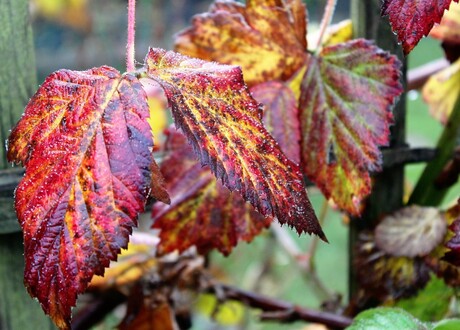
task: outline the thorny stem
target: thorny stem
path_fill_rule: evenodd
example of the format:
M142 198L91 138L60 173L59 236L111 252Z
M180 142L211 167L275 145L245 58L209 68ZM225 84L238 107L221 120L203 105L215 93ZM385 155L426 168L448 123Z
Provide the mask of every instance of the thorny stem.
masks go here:
M337 0L328 0L325 9L320 26L320 30L317 42L316 51L315 49L315 54L318 54L321 50L321 48L324 36L326 31L332 20L332 19L335 9L337 2Z
M135 8L136 0L128 0L128 17L127 40L127 45L126 49L127 49L126 63L127 71L132 73L135 69Z

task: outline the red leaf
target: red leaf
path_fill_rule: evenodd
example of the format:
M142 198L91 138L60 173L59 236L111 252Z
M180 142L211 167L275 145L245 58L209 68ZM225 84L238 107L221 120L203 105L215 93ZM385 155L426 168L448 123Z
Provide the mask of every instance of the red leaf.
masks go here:
M153 162L151 154L152 138L147 119L149 112L145 94L138 80L130 75L120 76L119 72L108 66L81 72L65 70L57 71L48 77L27 105L24 115L13 130L9 139L8 161L22 162L26 168L26 174L16 190L16 207L18 218L23 229L25 249L25 283L31 295L38 298L43 308L60 328L69 328L72 307L79 293L83 292L94 274L103 274L111 259L115 260L121 249L126 247L132 227L136 225L137 214L142 211L150 188L151 176L150 167Z
M444 260L455 266L460 267L460 199L455 206L451 208L446 212L448 219L453 222L449 225L450 234L450 239L445 245L448 251L445 254L442 260Z
M389 126L392 121L391 107L395 99L402 91L399 79L399 70L400 64L396 57L384 52L368 41L359 39L350 42L323 48L320 57L311 56L301 89L300 111L302 139L301 154L304 172L318 185L327 198L332 197L339 207L355 215L360 215L360 201L369 194L371 187L370 177L368 171L380 170L381 156L378 146L388 144Z
M295 227L298 232L314 233L325 238L307 196L299 168L284 155L275 141L264 128L261 122L261 111L259 105L251 96L243 81L241 68L233 66L221 65L191 58L172 52L155 49L151 49L146 59L147 71L151 78L158 81L163 87L171 106L176 125L182 129L198 155L203 165L209 165L213 173L231 190L236 190L261 213L266 216L276 216L280 222Z
M266 218L258 213L237 194L232 194L215 179L208 168L201 166L196 160L192 148L187 144L184 135L173 129L168 129L167 134L166 151L168 155L161 164L161 168L167 183L167 188L173 198L171 205L156 203L153 208L154 228L161 229L160 237L161 241L158 250L161 254L171 252L177 249L180 253L194 244L201 254L206 254L211 248L216 248L227 256L240 239L248 242L264 228L269 226L272 220L270 217Z
M282 82L272 81L254 86L251 90L253 97L265 106L263 120L265 126L279 144L284 153L292 160L299 164L300 160L300 126L298 118L298 103L293 91Z
M434 24L440 22L445 10L448 9L452 0L383 0L381 11L383 16L388 15L393 31L397 34L399 42L402 42L403 50L406 55L412 50L422 37L428 35ZM459 2L457 0L452 1Z

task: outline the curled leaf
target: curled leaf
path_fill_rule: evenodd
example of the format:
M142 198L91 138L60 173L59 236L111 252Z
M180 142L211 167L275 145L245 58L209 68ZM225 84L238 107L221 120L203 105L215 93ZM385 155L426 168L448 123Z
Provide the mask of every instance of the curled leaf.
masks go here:
M447 225L444 217L438 209L430 207L410 206L399 210L392 214L385 217L376 228L375 233L376 244L380 249L393 256L405 256L409 257L422 256L426 255L432 251L436 246L442 242L447 229Z
M82 72L63 70L55 72L48 77L27 105L24 115L12 131L8 143L8 161L22 162L26 168L25 176L16 190L16 211L24 234L25 284L30 294L38 299L44 310L60 328L68 328L70 323L71 307L75 305L77 295L85 290L94 274L102 275L111 260L115 260L121 248L126 248L132 227L136 225L138 213L142 211L150 189L151 177L150 166L154 162L151 154L152 138L147 119L149 112L145 94L139 81L131 75L122 76L113 68L102 67Z
M241 69L234 66L221 65L187 57L179 54L158 49L150 49L145 62L148 75L162 85L171 106L176 125L183 131L203 165L208 165L217 178L228 188L237 191L261 213L266 216L276 216L280 222L296 228L298 233L308 232L316 234L325 239L324 235L308 199L299 167L284 155L276 142L264 128L261 121L261 110L258 103L253 99L243 81Z
M381 154L378 147L388 143L389 127L393 120L391 110L396 97L402 92L399 76L400 63L396 57L383 51L367 40L358 39L345 43L323 48L319 57L311 56L308 68L301 87L302 92L300 100L300 121L302 138L301 145L302 168L309 178L318 185L327 198L331 198L341 208L354 215L359 215L361 211L361 200L370 193L371 185L369 171L378 171L381 166Z

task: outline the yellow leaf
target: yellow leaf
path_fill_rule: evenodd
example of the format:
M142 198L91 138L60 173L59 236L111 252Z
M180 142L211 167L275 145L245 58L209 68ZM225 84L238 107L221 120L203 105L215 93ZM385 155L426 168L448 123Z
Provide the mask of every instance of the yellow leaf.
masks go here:
M424 100L429 106L431 115L445 125L451 113L457 98L460 92L460 59L447 68L432 76L431 76L423 88L422 93Z
M213 319L218 323L222 325L228 326L237 325L241 323L244 317L245 310L243 304L239 302L230 300L219 304L215 296L210 294L202 294L198 299L196 307L198 311L207 316Z
M91 19L88 8L88 0L31 0L31 4L32 12L49 20L78 30L89 31L91 28Z

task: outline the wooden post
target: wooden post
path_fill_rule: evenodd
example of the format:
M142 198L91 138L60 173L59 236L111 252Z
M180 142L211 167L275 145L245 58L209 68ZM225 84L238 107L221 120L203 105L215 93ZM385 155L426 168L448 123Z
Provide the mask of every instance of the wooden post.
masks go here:
M14 169L7 163L4 143L8 136L10 130L19 119L28 100L37 87L36 80L32 33L29 18L27 0L0 0L0 137L1 144L0 151L0 211L0 329L5 330L40 329L55 329L51 321L43 312L39 304L28 295L23 284L23 271L24 267L22 235L15 214L13 204L13 190L22 176L22 170Z
M366 202L365 210L361 218L352 220L350 228L349 247L349 285L350 283L349 292L350 299L355 296L359 289L359 284L356 280L356 272L353 266L355 257L354 248L360 232L367 229L373 229L378 219L385 214L390 213L400 208L403 204L404 165L400 164L387 169L373 177L373 190L371 195ZM388 22L387 18L381 18L380 14L381 0L351 0L351 13L354 29L354 36L373 40L381 48L388 51L393 54L397 55L403 64L403 76L402 81L404 89L406 85L406 61ZM391 128L390 150L406 147L405 136L406 95L402 94L393 111L395 123Z

